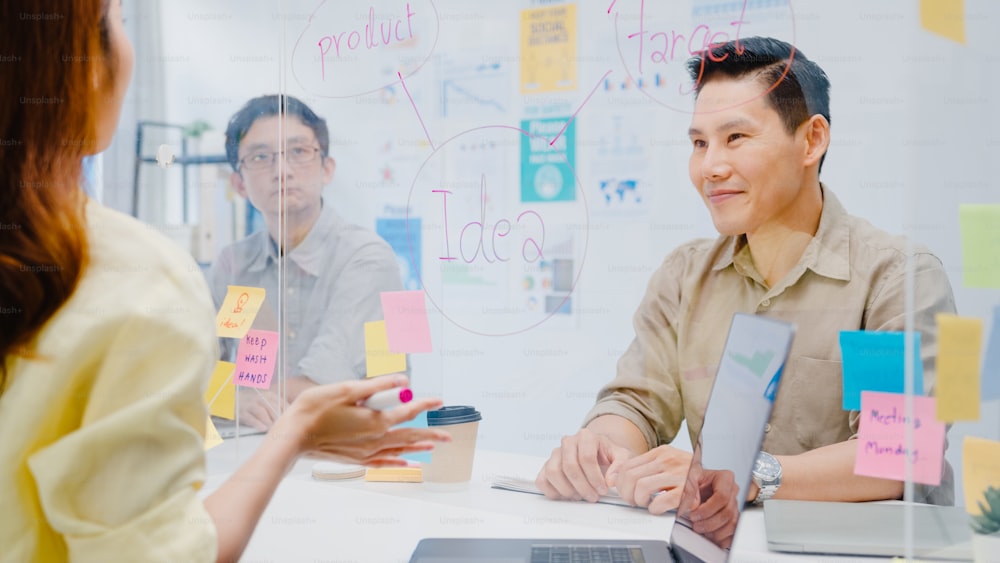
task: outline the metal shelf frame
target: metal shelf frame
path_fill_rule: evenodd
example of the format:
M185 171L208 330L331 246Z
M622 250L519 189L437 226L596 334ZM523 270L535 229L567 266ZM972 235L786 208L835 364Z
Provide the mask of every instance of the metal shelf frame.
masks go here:
M189 204L189 184L187 170L189 166L197 166L207 164L224 164L228 162L226 155L188 155L188 144L189 136L184 133L186 126L161 122L140 120L137 124L135 159L132 200L132 215L138 218L140 190L140 180L142 167L146 164L157 164L157 157L143 154L143 144L146 127L178 130L181 134L181 146L180 154L175 156L172 165L180 165L182 174L182 199L183 219L185 224L190 223Z

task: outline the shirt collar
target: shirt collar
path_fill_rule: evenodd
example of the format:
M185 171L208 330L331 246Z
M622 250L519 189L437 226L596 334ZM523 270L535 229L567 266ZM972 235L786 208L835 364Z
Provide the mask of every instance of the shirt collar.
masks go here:
M247 257L247 262L246 269L250 272L261 272L272 262L278 260L278 253L276 244L271 238L265 227L265 229L250 236L257 236L258 243L253 245Z
M303 270L314 277L319 275L324 258L329 255L329 249L336 243L333 239L336 235L337 226L341 220L330 205L323 205L320 215L312 228L298 246L289 253L289 257Z
M850 229L846 211L834 193L821 184L824 204L817 233L806 249L800 262L806 267L818 274L829 278L846 281L850 281Z
M718 255L712 267L712 271L719 271L733 264L735 255L746 243L745 235L731 236L723 237L722 246L722 250Z
M288 254L289 258L304 271L313 276L318 276L323 259L325 247L333 243L327 239L334 235L340 219L331 206L323 204L320 215L316 222L298 246ZM279 251L277 243L266 230L259 233L261 243L256 245L248 259L247 270L256 272L263 271L270 264L279 260Z
M817 233L810 242L799 261L801 266L812 270L819 275L840 280L850 280L849 250L850 246L850 229L846 220L847 213L832 191L821 183L820 187L823 195L823 206ZM749 267L743 267L750 272L756 272L750 262L743 264L742 256L749 262L750 257L746 249L747 243L745 235L723 237L722 250L718 255L712 267L713 271L719 271L737 262Z

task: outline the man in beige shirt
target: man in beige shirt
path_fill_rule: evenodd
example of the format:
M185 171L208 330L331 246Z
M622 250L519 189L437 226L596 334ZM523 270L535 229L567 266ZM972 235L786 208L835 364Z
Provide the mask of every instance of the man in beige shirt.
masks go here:
M854 475L858 412L843 410L839 332L845 330L896 331L905 330L907 275L913 275L913 328L920 333L925 385L932 386L936 351L935 314L956 311L950 284L940 261L926 249L879 230L863 219L848 215L833 193L819 181L819 170L830 142L829 83L824 71L786 43L756 36L717 46L688 63L698 88L689 131L692 147L688 173L711 214L719 239L691 241L672 252L653 276L634 319L635 338L619 362L615 379L604 387L579 433L564 437L535 480L548 498L595 500L613 485L626 500L660 514L677 506L692 454L669 446L686 419L693 444L701 429L705 408L732 315L737 312L761 314L795 323L799 328L761 448L781 464L780 486L761 495L758 485L751 483L749 500L773 498L853 501L901 498L904 483ZM950 467L945 466L941 487L918 487L917 500L951 504L953 495Z

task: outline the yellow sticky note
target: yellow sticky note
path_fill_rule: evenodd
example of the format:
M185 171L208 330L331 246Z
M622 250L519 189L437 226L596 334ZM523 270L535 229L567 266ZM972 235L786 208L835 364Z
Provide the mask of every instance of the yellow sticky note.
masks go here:
M1000 204L964 204L959 206L959 215L962 249L963 286L973 288L1000 288Z
M218 361L211 377L205 396L205 400L209 407L211 415L232 420L235 414L235 386L232 381L235 365L230 362Z
M962 476L966 509L969 514L974 515L982 514L977 502L983 501L985 491L991 486L1000 490L1000 442L972 436L965 436L963 444Z
M964 0L920 0L920 17L922 27L926 30L962 44L965 44L964 7Z
M215 447L223 443L223 439L215 427L210 417L206 417L206 432L204 448L206 451Z
M405 371L406 367L406 355L402 353L392 353L389 349L387 333L384 320L374 322L365 322L364 327L365 333L366 365L367 377L371 377Z
M938 329L938 350L936 368L935 395L937 399L936 417L939 421L948 422L979 419L980 389L980 373L979 368L983 326L981 319L962 317L950 314L937 314L936 318Z
M242 286L228 286L227 294L217 314L217 334L221 337L242 338L252 326L253 322L265 299L265 289Z
M405 467L369 468L365 475L365 481L374 482L422 482L422 468L419 466L409 466Z

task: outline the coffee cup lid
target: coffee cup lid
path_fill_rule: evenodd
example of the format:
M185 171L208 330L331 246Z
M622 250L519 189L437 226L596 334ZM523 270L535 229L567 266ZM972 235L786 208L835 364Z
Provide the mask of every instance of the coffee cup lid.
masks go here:
M481 413L471 406L445 406L435 410L427 411L427 420L428 426L436 426L456 424L478 421L482 419Z

